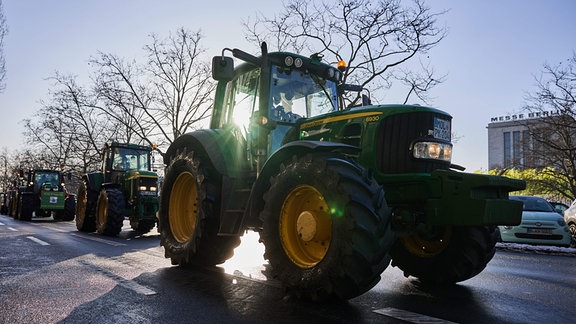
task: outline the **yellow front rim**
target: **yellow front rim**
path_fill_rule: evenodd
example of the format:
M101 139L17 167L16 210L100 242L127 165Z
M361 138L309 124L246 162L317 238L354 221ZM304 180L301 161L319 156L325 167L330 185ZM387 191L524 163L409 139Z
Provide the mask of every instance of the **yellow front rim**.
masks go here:
M198 189L196 180L190 172L182 172L177 178L172 187L169 200L169 222L171 231L174 239L180 243L186 243L195 231L198 210Z
M280 239L286 253L293 263L302 268L310 268L316 265L324 259L328 250L332 236L332 221L330 218L328 205L320 192L311 186L303 185L294 189L289 193L284 201L281 212L279 221Z
M452 227L446 227L441 230L441 233L432 238L426 238L417 233L407 237L400 239L403 245L407 251L414 255L421 257L432 257L437 255L441 253L449 244L450 240L452 236Z

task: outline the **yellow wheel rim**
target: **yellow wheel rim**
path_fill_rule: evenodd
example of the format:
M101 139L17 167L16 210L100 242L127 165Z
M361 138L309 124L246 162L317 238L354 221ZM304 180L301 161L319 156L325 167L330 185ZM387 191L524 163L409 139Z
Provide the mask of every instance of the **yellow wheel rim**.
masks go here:
M330 218L328 205L320 192L311 186L303 185L294 189L289 193L284 201L281 212L279 224L280 236L281 242L286 253L293 263L302 268L310 268L316 265L323 260L328 250L332 236L332 221Z
M98 221L101 226L104 226L106 223L107 217L108 205L109 203L107 194L104 192L102 192L100 197L98 207L99 205L98 212Z
M77 206L76 215L77 219L84 219L86 209L87 197L86 189L82 189L84 190L80 190L77 199Z
M195 177L189 172L184 172L179 175L173 185L170 193L169 204L169 222L171 231L174 239L180 243L186 243L195 231L198 209L198 189Z
M432 257L437 255L441 253L449 244L450 240L452 236L452 227L445 227L441 233L433 238L426 238L417 233L407 237L400 239L404 247L412 254L421 257Z

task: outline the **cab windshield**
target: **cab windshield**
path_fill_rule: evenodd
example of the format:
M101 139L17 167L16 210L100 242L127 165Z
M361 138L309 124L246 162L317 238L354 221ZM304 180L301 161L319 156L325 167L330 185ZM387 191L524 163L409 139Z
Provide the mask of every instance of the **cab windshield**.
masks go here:
M130 170L145 171L150 171L149 156L149 152L145 150L140 150L124 148L115 148L112 162L113 170L118 171L126 171Z
M287 69L276 65L272 65L270 88L269 106L270 110L269 117L276 121L283 123L293 123L302 118L310 118L336 110L337 104L337 92L336 83L304 71ZM228 83L224 100L224 112L221 124L235 125L245 133L248 127L250 119L259 108L260 94L259 95L260 69L255 69L240 75L232 81Z
M278 121L291 123L296 121L301 118L308 118L320 115L336 110L337 104L337 100L336 83L306 72L299 70L292 70L277 66L273 66L272 71L270 89L271 112L270 117Z
M43 186L58 187L59 183L59 174L56 172L39 172L34 175L35 178L34 181L36 188L36 190L38 190Z

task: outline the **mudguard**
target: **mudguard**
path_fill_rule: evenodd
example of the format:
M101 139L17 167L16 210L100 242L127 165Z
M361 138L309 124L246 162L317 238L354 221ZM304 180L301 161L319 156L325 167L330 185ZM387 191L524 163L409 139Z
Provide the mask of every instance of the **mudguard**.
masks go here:
M232 131L219 129L206 129L187 133L180 136L172 143L164 155L164 163L166 166L170 164L170 159L183 150L189 151L193 150L198 154L216 171L222 175L236 175L238 172L240 147L238 139Z

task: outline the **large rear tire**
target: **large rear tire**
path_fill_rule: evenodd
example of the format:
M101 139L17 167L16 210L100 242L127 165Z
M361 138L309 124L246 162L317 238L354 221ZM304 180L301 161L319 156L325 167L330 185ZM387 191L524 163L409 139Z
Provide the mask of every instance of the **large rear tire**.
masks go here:
M125 204L123 194L119 189L113 188L104 188L100 190L100 195L98 199L97 208L96 229L97 233L108 236L115 236L120 233L123 225L124 217L123 213Z
M469 279L479 274L493 257L496 250L495 246L499 235L496 226L461 227L441 226L425 233L416 233L408 237L399 239L391 251L392 265L401 269L406 277L411 276L418 278L423 283L439 285L451 284Z
M20 195L19 206L19 210L18 208L19 213L18 218L20 220L27 221L31 221L34 209L34 198L35 200L34 194L29 192L25 192Z
M218 236L220 216L218 205L221 188L219 177L213 172L209 172L208 167L194 153L185 151L173 157L167 169L160 197L159 222L159 228L161 236L161 244L165 250L165 256L171 259L172 264L185 266L190 265L212 265L221 264L233 256L234 248L240 244L240 236Z
M94 232L96 229L96 223L95 210L97 198L97 193L93 191L88 189L85 182L81 182L79 186L77 195L76 212L75 210L76 218L76 226L79 231L84 232Z
M70 194L69 194L65 201L64 212L63 210L62 219L64 221L70 221L74 220L75 216L76 206L76 199L74 195Z
M363 167L340 154L325 153L307 155L293 160L282 166L277 176L272 178L270 188L264 195L265 204L260 216L263 223L261 239L265 246L265 257L271 263L273 275L279 279L290 293L300 298L322 300L334 297L348 299L364 293L378 283L381 274L390 262L388 252L395 240L390 224L390 211L385 201L383 189Z

